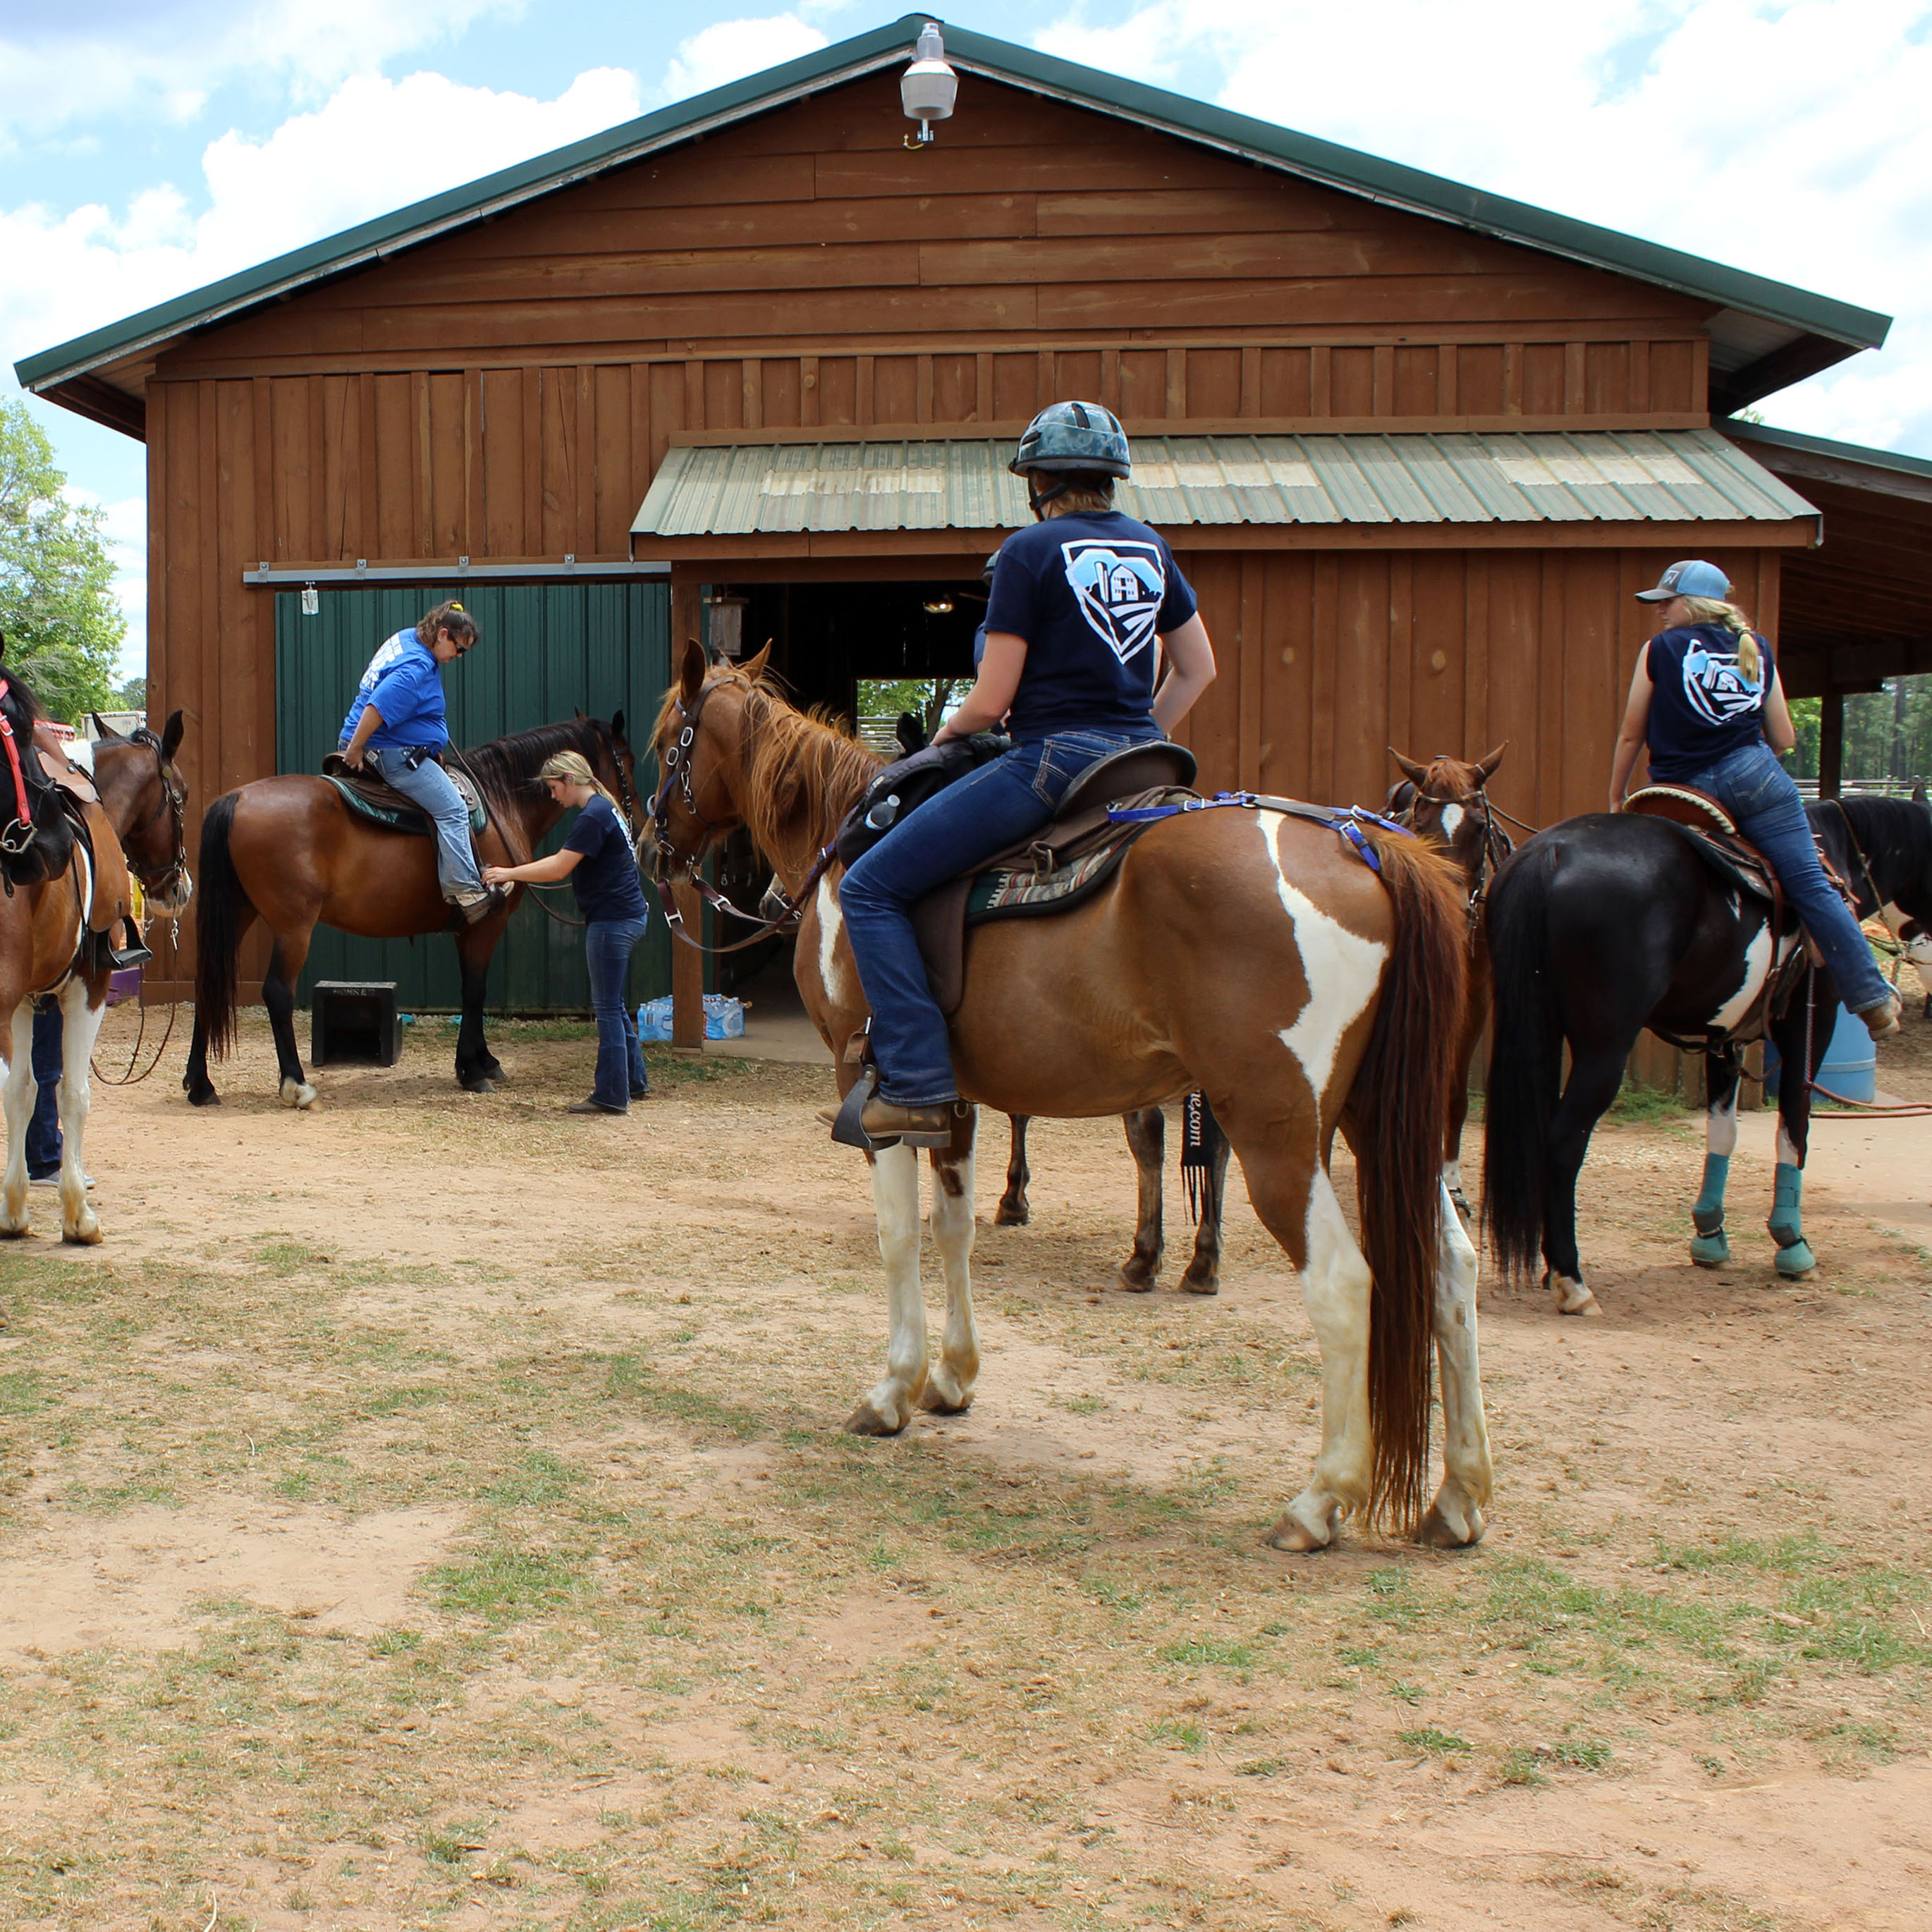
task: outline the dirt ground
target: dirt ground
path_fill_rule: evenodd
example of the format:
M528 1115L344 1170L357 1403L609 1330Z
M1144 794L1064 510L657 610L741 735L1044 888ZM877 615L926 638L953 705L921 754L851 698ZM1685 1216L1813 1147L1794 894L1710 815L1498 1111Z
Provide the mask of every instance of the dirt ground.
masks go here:
M191 1112L178 1090L182 1042L147 1084L98 1093L88 1150L106 1239L84 1251L48 1238L56 1202L36 1189L37 1238L0 1251L0 1924L10 1928L719 1928L742 1924L1059 1928L1923 1928L1932 1924L1932 1599L1927 1556L1932 1218L1922 1216L1932 1121L1822 1126L1867 1150L1820 1146L1807 1206L1820 1270L1794 1288L1772 1274L1768 1156L1736 1163L1732 1268L1700 1274L1684 1258L1702 1138L1681 1116L1606 1124L1585 1175L1585 1256L1604 1313L1574 1322L1486 1274L1482 1338L1499 1486L1485 1544L1446 1557L1358 1534L1322 1557L1287 1558L1259 1544L1315 1446L1318 1370L1295 1280L1231 1181L1228 1252L1219 1299L1119 1292L1133 1171L1112 1123L1037 1126L1033 1226L992 1228L1004 1137L981 1166L976 1280L986 1358L973 1411L873 1442L839 1431L883 1354L879 1271L863 1168L814 1121L830 1076L816 1068L657 1061L659 1096L622 1120L566 1118L592 1058L584 1028L498 1028L512 1087L485 1099L454 1088L449 1030L425 1021L394 1070L325 1070L312 1113L275 1105L265 1031L251 1023L218 1111ZM1932 1027L1917 1019L1881 1064L1882 1086L1932 1096Z

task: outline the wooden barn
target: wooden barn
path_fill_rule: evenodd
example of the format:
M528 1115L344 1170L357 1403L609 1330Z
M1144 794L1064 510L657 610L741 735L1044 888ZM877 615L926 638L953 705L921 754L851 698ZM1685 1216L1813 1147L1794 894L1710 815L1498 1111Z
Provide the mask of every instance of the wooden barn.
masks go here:
M898 83L924 16L912 16L296 252L22 364L28 388L148 444L152 703L186 708L194 803L274 770L311 768L332 738L365 653L432 598L460 594L478 610L484 645L449 674L458 736L474 738L585 709L648 716L667 678L669 641L729 624L776 658L802 696L850 708L858 680L963 670L982 558L1026 513L1004 461L1026 418L1057 398L1097 398L1126 419L1139 460L1127 506L1162 527L1200 592L1221 676L1186 728L1210 784L1378 802L1394 746L1417 754L1510 747L1495 789L1507 809L1535 824L1598 806L1643 610L1630 596L1678 556L1713 557L1775 637L1787 560L1829 557L1804 450L1712 427L1757 399L1882 340L1886 318L958 28L944 30L958 102L930 145L908 145ZM584 1004L574 937L522 914L492 998L524 1008ZM319 946L311 970L386 971L416 1003L436 1004L442 947ZM1887 613L1885 649L1932 629L1922 609Z

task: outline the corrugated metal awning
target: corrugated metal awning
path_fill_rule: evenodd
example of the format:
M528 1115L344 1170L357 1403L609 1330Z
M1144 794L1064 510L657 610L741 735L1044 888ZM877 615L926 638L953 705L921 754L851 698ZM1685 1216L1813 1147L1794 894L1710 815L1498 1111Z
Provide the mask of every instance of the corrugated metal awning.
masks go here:
M1819 513L1778 478L1713 430L1558 434L1141 436L1134 440L1134 478L1118 493L1118 507L1156 526L1785 521ZM1030 520L1023 484L1006 471L1011 441L950 438L701 445L670 448L632 525L633 535L667 537L808 531L1017 529Z

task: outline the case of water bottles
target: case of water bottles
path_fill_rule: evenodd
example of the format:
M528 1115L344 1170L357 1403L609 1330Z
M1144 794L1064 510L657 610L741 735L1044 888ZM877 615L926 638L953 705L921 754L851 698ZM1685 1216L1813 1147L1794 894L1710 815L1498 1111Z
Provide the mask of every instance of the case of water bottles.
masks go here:
M726 1040L742 1037L745 1031L744 1006L736 997L713 994L704 996L706 1039ZM637 1012L637 1022L640 1040L648 1042L668 1042L673 1038L673 1000L669 995L641 1004Z

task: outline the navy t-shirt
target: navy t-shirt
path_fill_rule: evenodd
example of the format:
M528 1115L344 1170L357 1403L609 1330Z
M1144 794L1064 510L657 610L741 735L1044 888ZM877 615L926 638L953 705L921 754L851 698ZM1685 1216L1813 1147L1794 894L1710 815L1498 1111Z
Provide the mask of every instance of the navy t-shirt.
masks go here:
M1016 634L1028 644L1027 658L1010 716L1009 729L1016 742L1036 742L1057 732L1089 730L1143 737L1151 734L1157 638L1177 630L1196 614L1198 602L1162 538L1154 530L1119 512L1072 514L1049 518L1006 538L998 555L986 620L986 631Z
M1739 638L1724 626L1708 624L1668 629L1651 640L1646 663L1653 689L1647 730L1649 775L1661 782L1688 781L1740 748L1763 740L1763 706L1771 688L1775 666L1768 643L1756 634L1761 661L1756 683L1747 682L1736 659Z
M629 838L613 806L599 793L584 806L562 849L584 854L569 876L580 911L589 921L648 918Z

